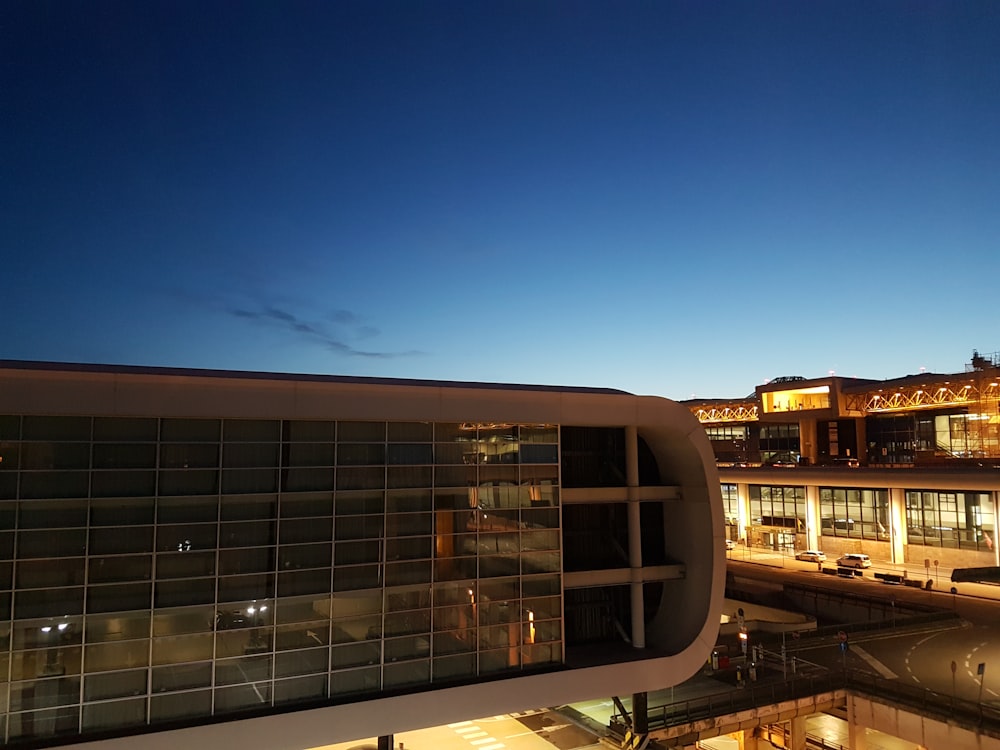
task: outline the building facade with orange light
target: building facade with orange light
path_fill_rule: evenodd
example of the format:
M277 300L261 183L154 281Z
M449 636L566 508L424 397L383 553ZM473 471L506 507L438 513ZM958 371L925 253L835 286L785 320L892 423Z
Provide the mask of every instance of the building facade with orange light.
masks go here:
M975 355L963 373L941 375L926 373L885 381L832 377L814 379L780 378L758 387L748 399L686 401L705 429L717 457L726 512L728 537L784 553L819 548L834 557L851 551L867 554L875 561L903 564L934 560L946 568L1000 565L996 533L997 507L1000 500L1000 357Z
M719 478L709 440L688 408L670 401L609 390L18 362L0 362L0 735L8 746L79 743L101 748L234 747L306 748L541 706L662 688L685 680L702 665L716 638L724 590L724 517Z

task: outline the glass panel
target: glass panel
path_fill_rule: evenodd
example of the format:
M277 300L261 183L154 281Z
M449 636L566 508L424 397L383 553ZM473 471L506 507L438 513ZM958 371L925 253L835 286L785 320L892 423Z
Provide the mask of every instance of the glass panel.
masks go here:
M276 629L276 635L275 650L293 650L326 646L330 644L329 633L330 625L329 621L315 621L281 626Z
M329 618L331 601L329 596L320 598L313 596L304 596L292 599L280 599L276 602L278 623L297 623L324 618Z
M135 583L127 584L96 586L87 587L87 613L95 613L136 610L148 608L151 603L152 583Z
M325 648L315 648L317 649L292 651L277 654L275 658L275 677L277 678L316 673L323 673L328 670L329 650Z
M278 569L284 571L295 569L330 567L332 563L332 545L328 543L288 546L279 547Z
M310 467L333 466L335 462L334 458L335 454L334 443L307 443L297 444L293 443L284 445L284 456L283 465L290 467Z
M213 671L211 661L198 664L182 664L158 667L152 670L152 689L154 693L183 690L211 686Z
M418 661L413 661L405 663L385 665L383 672L383 683L385 688L426 683L430 681L430 661L426 659Z
M282 519L289 518L300 518L332 515L333 497L332 493L324 492L320 493L304 493L297 495L283 495L280 504L280 514Z
M86 441L90 439L91 433L91 417L55 416L29 416L23 417L23 440L73 440Z
M173 581L163 581L155 583L154 596L154 607L159 608L204 604L215 602L215 578L203 578L201 579L184 579Z
M244 521L242 522L229 522L220 524L219 547L253 547L276 544L276 523L272 521Z
M216 713L225 713L264 708L270 704L270 694L271 684L264 682L219 689L215 690L214 704ZM218 679L216 684L221 684Z
M90 583L124 583L128 581L148 581L153 575L153 559L151 555L131 555L126 557L93 557L89 559L88 579Z
M106 642L148 638L150 634L151 617L148 611L120 613L112 615L100 615L88 616L86 622L86 638L89 643Z
M180 419L166 418L161 421L161 440L172 442L219 442L221 421L212 419Z
M224 575L269 572L274 570L275 547L249 547L244 549L222 550L219 554L219 574Z
M149 640L137 640L108 643L101 643L86 646L84 656L85 672L98 672L129 669L136 667L143 667L148 665L149 651Z
M183 609L154 613L153 626L154 636L168 636L202 632L209 632L214 629L215 617L215 607L192 607Z
M256 655L239 658L220 660L215 663L216 685L231 685L247 683L260 683L270 679L272 667L272 655Z
M223 468L236 468L277 467L279 463L279 446L275 443L255 443L235 444L225 443L223 449Z
M225 470L222 474L222 493L241 493L247 494L256 493L269 493L278 491L278 469L244 469L240 470Z
M336 647L332 649L332 659L333 669L342 669L350 667L379 664L381 652L381 643L377 641L366 642Z
M57 589L31 590L18 592L15 602L14 615L16 619L25 619L47 617L56 617L83 614L83 587Z
M380 466L386 464L386 453L384 444L348 443L340 443L337 448L337 466Z
M85 584L85 573L84 558L64 558L62 559L36 560L26 560L18 562L15 580L18 589L37 588L51 588L67 586L76 586Z
M39 442L39 443L22 443L21 464L21 470L42 469L58 469L62 470L90 468L90 445L86 443Z
M152 418L102 417L95 417L93 427L93 436L95 441L130 441L135 442L144 441L155 442L157 439L158 421Z
M144 697L139 699L121 700L104 703L87 704L83 706L83 731L97 731L130 726L144 725L146 721L146 701Z
M282 471L282 484L281 491L286 492L295 492L333 490L334 486L334 472L332 468L316 469L303 469L287 469Z
M187 551L169 553L161 553L156 556L156 579L167 579L197 577L214 575L216 570L216 553L212 551L201 552Z
M123 526L150 525L154 522L155 510L153 497L142 497L107 500L103 499L95 499L91 501L90 510L90 525L95 526Z
M370 667L335 673L331 677L331 695L350 695L377 692L380 688L380 667Z
M99 444L93 445L93 468L98 469L140 469L144 468L153 469L157 468L157 453L155 444L134 443L116 444Z
M89 471L39 471L37 472L22 472L20 482L20 496L25 499L70 498L82 498L87 496L89 491Z
M384 422L363 422L341 421L338 426L338 439L341 443L350 442L385 442L386 426Z
M123 697L145 695L147 688L147 669L139 669L131 671L89 675L84 678L84 701L97 701Z
M283 545L307 542L327 541L332 539L333 531L332 520L328 517L320 519L295 519L281 520L279 528L279 538Z
M228 497L223 495L221 502L221 521L260 520L277 518L277 497L272 494L264 494L255 496L241 495Z
M274 701L275 705L287 703L306 702L312 699L325 698L327 694L327 675L316 675L309 677L276 681L274 685Z
M159 494L164 495L208 495L217 493L219 489L218 485L219 475L219 470L168 470L159 472Z
M124 528L106 527L91 528L89 553L97 555L153 552L153 526L146 527L128 527Z
M206 522L215 522L218 518L218 502L217 498L197 497L176 497L174 498L159 498L157 502L157 519L160 524Z
M409 442L413 443L418 442L424 442L429 443L433 441L433 424L428 422L389 422L387 426L387 439L389 443Z
M275 441L280 440L280 422L276 420L255 420L227 419L223 424L223 439L228 442L260 442Z
M150 701L150 719L154 722L161 722L189 718L207 716L211 715L212 701L212 694L210 689L195 692L177 693L153 696Z
M216 549L218 535L217 526L213 524L188 524L186 525L162 525L157 528L157 550L163 552L175 551L182 552L188 552L196 550Z
M290 420L283 423L284 431L284 440L291 442L332 442L335 438L335 423L330 421L318 421Z
M160 665L173 664L187 662L208 661L213 658L214 635L210 633L164 638L153 638L153 665Z

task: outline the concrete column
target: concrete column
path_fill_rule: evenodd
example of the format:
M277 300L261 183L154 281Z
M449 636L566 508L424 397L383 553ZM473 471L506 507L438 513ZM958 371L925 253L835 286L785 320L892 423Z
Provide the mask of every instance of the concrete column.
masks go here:
M806 750L807 743L806 736L806 722L805 717L793 717L790 721L790 733L788 750Z
M646 692L632 694L633 722L633 726L636 734L640 735L644 735L649 732L648 711L648 697Z
M890 536L891 562L898 564L905 564L905 549L907 541L906 528L905 499L905 492L903 488L891 487L889 491Z
M809 459L809 463L815 465L818 456L817 439L817 422L815 418L801 418L799 422L800 456L801 455Z
M857 457L862 465L867 465L868 461L867 442L867 426L864 418L854 420L856 427L857 451Z
M809 549L822 550L821 535L820 493L818 485L806 485L806 513L807 543Z
M1000 566L1000 540L998 540L997 533L1000 528L1000 519L997 518L998 511L1000 511L1000 491L993 491L991 494L994 517L994 526L990 537L993 541L992 548L994 556L994 565Z
M746 540L749 544L748 533L748 528L750 516L749 503L749 483L737 483L738 513L738 538Z
M848 733L849 747L853 750L867 750L866 729L863 725L859 725L856 720L855 704L855 700L852 696L848 695L847 700L847 713Z
M640 504L638 494L639 480L638 457L638 439L636 426L627 426L625 432L627 497L628 541L629 563L632 575L630 586L631 617L632 625L631 632L633 648L645 648L644 601L642 575L642 566Z

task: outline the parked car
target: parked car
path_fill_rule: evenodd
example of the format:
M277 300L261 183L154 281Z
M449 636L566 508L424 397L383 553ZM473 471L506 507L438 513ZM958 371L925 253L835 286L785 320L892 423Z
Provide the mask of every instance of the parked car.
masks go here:
M734 540L730 539L725 539L726 550L732 550L736 548L736 543Z
M871 567L871 562L869 556L864 554L849 553L838 558L837 563L838 567L861 568L866 568Z
M826 560L826 556L822 551L814 550L802 550L795 554L795 559L810 562L822 562Z

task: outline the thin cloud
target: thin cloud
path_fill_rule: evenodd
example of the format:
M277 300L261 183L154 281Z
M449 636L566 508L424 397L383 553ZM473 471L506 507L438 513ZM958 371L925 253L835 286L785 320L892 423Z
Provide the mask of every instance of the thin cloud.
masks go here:
M422 352L414 350L402 352L375 351L356 348L348 342L353 339L367 339L379 335L378 329L363 323L361 318L353 312L345 310L337 310L326 317L335 327L346 328L345 335L341 335L320 322L312 322L301 319L288 310L269 304L264 304L258 309L249 309L245 307L228 308L227 312L235 317L259 324L280 328L304 337L308 340L325 348L330 351L349 356L376 359L389 359L398 357L418 355Z

